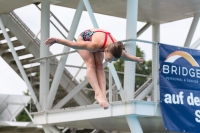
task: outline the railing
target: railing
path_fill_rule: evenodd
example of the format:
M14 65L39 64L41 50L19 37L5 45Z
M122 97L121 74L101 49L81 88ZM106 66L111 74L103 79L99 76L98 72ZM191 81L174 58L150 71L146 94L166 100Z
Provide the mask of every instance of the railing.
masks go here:
M13 12L11 12L10 15L19 25L20 26L21 26L26 33L31 37L36 44L40 47L40 40L38 38L30 29L18 16L16 16L18 15ZM53 57L50 58L51 60L54 64L58 64L59 62L59 60L57 58ZM72 78L74 77L72 76L65 68L64 73L68 78L68 76ZM73 83L74 81L77 85L78 83L78 81L74 80ZM52 53L51 55L53 55Z
M28 34L33 40L33 42L34 40L39 47L40 45L40 41L37 37L23 22L13 11L11 14L10 12L10 15ZM150 78L149 75L142 74L138 73L136 73L136 76L145 79L144 81L140 81L142 85L138 87L135 93L135 96L139 95L149 84L151 82L152 82L151 76ZM122 40L123 43L130 42L130 41L134 41L139 42L146 43L154 45L158 44L156 43L158 42L144 41L146 40L132 39L125 39L127 40ZM78 83L70 73L65 69L64 72L65 75L66 73L66 76L70 76L73 81L73 83L74 81L77 85ZM53 63L54 64L58 64L59 61L51 54L51 56L50 57ZM123 72L118 72L118 74L123 74ZM78 67L77 65L77 68L82 69L82 67ZM55 18L55 15L51 15L54 16ZM65 31L69 32L68 30ZM65 29L64 26L63 28ZM73 67L72 64L71 66ZM64 38L66 38L65 36ZM76 67L75 65L74 67ZM56 19L57 21L57 18Z
M144 70L139 71L140 68L138 67L144 67L142 66L146 64L144 64L138 65L140 64L136 64L135 84L135 88L134 97L135 98L138 96L151 84L151 86L147 89L148 91L145 91L141 96L145 95L148 96L147 92L150 90L152 91L153 89L158 90L157 86L156 88L157 83L156 85L152 87L152 84L154 84L156 79L156 82L158 77L158 76L154 78L151 77L158 74L158 69L157 71L153 69L154 67L159 65L155 63L157 62L158 64L158 56L156 55L158 52L158 43L156 42L143 40L137 39L128 39L120 41L123 42L126 46L126 43L135 42L139 42L142 43L143 47L146 47L146 45L151 46L152 50L152 59L151 58L152 63L150 67L148 69L149 73L144 74ZM120 79L120 75L124 75L124 73L123 72L119 72L117 71L118 76ZM122 76L121 84L123 87L123 83L124 79ZM110 85L109 86L109 89L114 86L112 85L114 84ZM156 94L152 93L153 95L158 95L157 92L159 91L156 91ZM109 85L110 84L110 83L112 79L109 78ZM110 94L109 95L109 100L111 100L112 101L110 97ZM108 92L111 93L113 92L111 91ZM152 73L156 73L157 74L152 74ZM140 44L137 45L140 46ZM148 50L151 51L151 49ZM156 52L154 50L155 50L156 48ZM155 97L159 98L157 96ZM137 43L133 43L135 44ZM152 89L148 89L150 88ZM151 45L148 45L149 44Z
M28 34L36 43L36 44L40 45L40 41L37 37L26 25L14 12L14 11L10 13L10 15L24 30L24 32L25 30L27 34L28 32Z
M66 32L69 33L69 31L59 20L52 12L50 12L51 16L53 16L55 19ZM52 21L50 21L53 25L66 40L67 38L59 29ZM41 12L41 10L38 5L34 5L40 10ZM76 41L75 37L74 40L75 41Z

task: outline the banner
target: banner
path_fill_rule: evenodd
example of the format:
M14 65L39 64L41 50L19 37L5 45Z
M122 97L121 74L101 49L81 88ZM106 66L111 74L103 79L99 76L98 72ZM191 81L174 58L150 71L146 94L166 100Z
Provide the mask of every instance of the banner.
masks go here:
M200 133L200 65L200 51L192 49L168 45L164 44L160 44L159 50L160 54L160 76L159 74L160 82L160 101L161 111L163 118L164 123L167 130L177 132L189 132Z

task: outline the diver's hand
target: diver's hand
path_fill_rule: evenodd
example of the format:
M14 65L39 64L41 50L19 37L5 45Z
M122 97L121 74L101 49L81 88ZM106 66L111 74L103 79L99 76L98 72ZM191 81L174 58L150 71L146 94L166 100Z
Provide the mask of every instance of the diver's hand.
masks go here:
M43 43L48 46L49 46L49 47L55 43L57 43L57 38L53 37L49 38L47 38L47 40Z
M141 57L136 57L138 58L137 62L139 63L143 63L144 61L145 60Z

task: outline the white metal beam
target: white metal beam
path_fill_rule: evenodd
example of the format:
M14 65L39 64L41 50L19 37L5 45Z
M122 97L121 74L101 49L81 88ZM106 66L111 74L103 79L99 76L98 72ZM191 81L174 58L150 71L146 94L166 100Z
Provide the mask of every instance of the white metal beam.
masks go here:
M138 9L138 0L127 0L127 8L126 17L127 21L126 32L126 38L137 38L137 27ZM127 100L134 99L135 85L135 62L131 62L125 61L124 76L124 88L126 97L125 99ZM137 118L138 117L133 117L129 115L130 116L126 116L126 119L129 125L129 127L131 131L131 133L143 133L141 126ZM126 49L128 53L135 56L136 54L136 41L133 41L127 44L126 45Z
M135 99L137 100L141 100L145 98L149 93L150 95L150 92L152 92L154 85L153 81L150 85L147 85L149 86L145 88Z
M42 58L48 56L49 56L49 47L48 47L45 45L44 44L45 40L49 37L50 13L50 1L46 1L48 0L41 2L41 31L40 54L40 58ZM49 91L49 86L50 68L50 59L48 58L45 59L40 61L40 91L39 93L40 103L42 107L42 110L46 110L47 108L47 99Z
M158 74L159 70L159 60L158 45L156 44L154 45L152 45L152 55L153 53L152 58L153 56L152 63L152 71L153 87L154 89L152 95L153 93L153 99L156 103L157 100L159 100L159 96L158 81L159 75L158 77L159 73ZM152 40L158 42L160 41L160 24L156 23L155 22L152 26Z
M102 109L103 108L98 105L78 106L80 107L69 108L54 110L44 111L35 113L31 113L34 115L34 122L36 125L45 124L53 124L67 122L78 121L96 119L101 119L103 118L124 116L135 115L144 117L147 116L161 116L160 109L157 104L153 102L139 101L131 100L133 101L122 101L118 102L110 103L110 107L106 110L102 110ZM68 119L63 119L63 118L67 118Z
M118 94L119 93L122 100L125 100L125 96L126 98L125 93L123 87L122 87L118 76L114 66L113 63L109 63L109 69L112 75L118 90Z
M127 17L126 36L127 40L129 38L137 38L137 34L136 36L137 30L137 25L138 7L138 0L133 0L135 1L129 0L127 0ZM134 99L135 81L135 62L125 61L124 76L124 88L126 95L126 100ZM135 56L136 54L136 42L134 41L130 41L125 45L126 49L127 53L128 53Z
M53 133L61 133L61 131L55 126L50 125L46 125L47 128Z
M60 80L61 80L61 76L65 67L65 65L68 55L63 55L61 58L55 74L54 79L52 83L48 97L48 109L51 109L53 104L59 84ZM76 11L74 17L73 22L72 20L72 25L71 25L69 33L67 39L69 40L73 40L74 36L80 20L82 13L84 9L84 4L82 0L80 0ZM65 47L63 51L64 52L69 52L70 50L70 48L69 47Z
M31 98L33 99L34 104L35 104L38 111L41 111L41 107L36 96L34 91L25 72L23 67L14 48L14 47L7 33L3 23L1 19L1 14L0 17L0 27L4 35L4 36L7 41L7 43L16 62L20 72L29 90L31 94Z
M67 94L69 95L67 95L52 108L53 109L57 109L61 108L72 98L73 98L74 95L78 93L81 89L85 87L88 83L87 79L86 79L78 85L71 91Z
M121 82L120 84L119 79L116 73L116 71L114 67L113 63L109 63L109 68L111 72L112 75L115 75L113 76L116 84L117 84L118 90L120 90L120 95L123 99L124 97L123 90L121 86ZM83 0L83 1L88 12L91 20L93 24L93 25L95 28L99 28L99 27L96 20L90 4L88 0Z
M61 108L66 102L67 102L79 91L83 88L83 84L85 86L88 82L89 81L85 80L79 85L65 97L56 105L52 108L55 109ZM97 28L98 28L98 25L94 15L92 9L88 0L80 0L79 5L77 9L78 11L78 9L81 10L79 9L83 10L83 8L79 6L83 5L82 4L83 1L84 3L86 8L89 14L89 15L94 27ZM120 82L116 83L118 84L118 90L120 90L120 94L123 94L123 90L120 88L123 88L119 86L121 86L121 83ZM116 71L113 65L114 64L109 64L110 67L111 65L110 69L112 69L111 73L116 73ZM115 76L114 80L117 82L118 81L119 81L119 80L118 76ZM52 97L49 96L49 99L50 101L50 97L52 101ZM105 64L104 62L104 66L105 68ZM50 91L51 93L52 88ZM115 74L114 74L112 75L117 75ZM122 95L121 95L122 97L124 96ZM118 77L118 80L117 79ZM53 87L53 84L52 85Z
M15 127L13 126L18 127L36 127L35 125L31 124L33 122L21 122L7 121L1 121L0 119L0 124L1 128L3 126L10 126ZM38 127L42 128L41 127L41 126L37 126Z
M109 102L112 102L112 89L113 91L112 82L112 75L110 69L109 71Z
M33 119L29 112L26 108L25 106L24 109L27 114L33 123Z
M90 4L88 0L83 0L84 3L89 15L91 20L94 27L95 28L99 28L99 27L96 20L92 9Z
M43 125L43 129L45 132L46 133L54 133L52 132L51 131L48 127L49 126Z
M189 47L191 43L192 39L196 29L200 16L200 13L196 14L195 14L190 28L185 42L184 47Z
M131 131L131 133L143 133L141 126L138 120L137 115L130 115L126 117L126 118L128 122L129 127Z
M73 96L74 98L75 93L76 94L88 84L88 80L86 79L78 85L71 91L69 92L67 96L66 96L53 107L53 109L58 109L65 105ZM103 65L104 69L105 68L107 64L106 61Z
M137 38L145 31L153 24L149 22L141 28L137 33Z
M45 46L44 44L45 40L49 37L50 25L50 1L48 0L44 0L46 1L41 2L41 40L40 45L40 58L42 58L48 56L49 56L50 52L49 51L49 47ZM42 106L42 110L44 111L47 110L48 102L49 87L50 69L50 58L45 58L45 59L40 61L40 97L40 102ZM43 130L44 128L45 133L62 133L57 128L52 126L53 125L43 125Z

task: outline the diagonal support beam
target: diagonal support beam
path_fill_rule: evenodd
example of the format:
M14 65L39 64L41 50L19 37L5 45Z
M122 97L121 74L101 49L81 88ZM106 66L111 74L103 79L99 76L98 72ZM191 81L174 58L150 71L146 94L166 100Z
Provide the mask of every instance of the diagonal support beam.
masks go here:
M55 126L50 125L46 125L47 128L53 133L61 133L61 131Z
M115 68L113 64L114 63L109 63L109 68L114 80L118 90L118 94L119 93L121 98L123 101L126 100L125 97L126 99L125 94L125 93L122 86L121 85L120 81Z
M51 130L44 126L43 127L43 131L44 129L45 133L52 133Z
M68 55L63 55L61 58L56 71L54 79L52 83L48 97L48 107L46 108L50 109L52 108L53 102L55 98L56 94L59 84L60 80L61 80L61 76L64 70L66 61L68 57ZM73 40L74 36L78 26L82 13L84 9L84 4L82 0L80 0L80 1L77 8L72 24L70 28L69 35L68 33L68 38L66 39L70 40ZM70 50L70 48L69 47L65 47L63 51L64 52L69 52Z
M147 95L151 93L154 87L154 83L152 81L152 83L148 85L149 86L144 89L146 90L144 90L136 97L134 98L137 100L143 100Z
M56 105L52 108L54 109L58 109L65 105L76 93L78 93L88 82L86 78L83 82L76 87L66 96ZM98 28L98 25L95 18L91 7L88 0L83 0L83 1L87 9L90 16L92 22L94 26L94 27ZM119 92L121 96L122 97L124 98L123 90L121 86L121 83L117 81L119 81L119 79L116 72L115 68L114 68L113 64L109 64L110 67L111 65L112 72L110 72L114 75L116 75L114 78L115 82L117 83ZM106 67L107 63L104 63L104 67ZM80 1L81 2L82 0Z
M109 67L111 71L111 73L113 76L115 82L119 91L119 93L121 97L121 98L125 100L124 98L125 98L124 92L120 82L119 83L119 79L116 71L114 67L113 63L109 63ZM99 27L96 20L92 9L90 4L88 0L83 0L86 8L89 14L89 15L94 27L97 28Z
M86 79L78 85L71 91L69 92L67 96L66 96L51 109L59 109L63 107L71 98L73 98L74 95L78 93L81 89L85 87L88 83L87 79Z
M88 84L88 82L86 78L85 80L76 87L66 96L58 103L52 108L54 109L58 109L65 105L71 98L83 88ZM123 100L125 99L125 95L122 87L118 77L117 74L116 70L115 69L113 64L111 63L109 63L109 67L114 79L116 85L118 89L120 95ZM103 67L105 68L107 65L106 61L105 63L104 61Z
M64 97L61 101L54 106L53 109L58 109L65 105L70 99L82 89L88 84L88 80L86 79L78 85L71 91L70 90L70 94L69 92L68 95ZM107 64L106 61L103 65L104 69L107 65Z
M89 15L93 25L95 28L99 28L99 27L96 20L92 9L90 4L88 0L83 0L84 3Z
M38 111L41 111L41 107L36 96L34 91L29 81L27 76L21 63L16 52L12 43L8 35L8 33L7 33L3 23L1 19L1 14L0 17L0 27L4 35L4 36L7 41L7 43L16 62L20 72L31 94L31 98L32 98L34 103L36 106Z
M136 115L130 115L126 117L126 118L128 122L129 127L131 131L131 133L143 133L143 131L140 124Z
M184 47L189 47L191 43L193 36L195 32L195 30L197 26L200 16L200 13L196 14L195 14L190 28L185 42Z
M137 33L137 38L145 31L153 24L149 22L141 28Z

